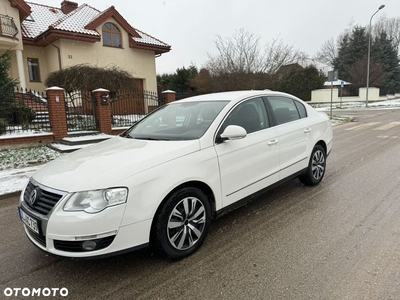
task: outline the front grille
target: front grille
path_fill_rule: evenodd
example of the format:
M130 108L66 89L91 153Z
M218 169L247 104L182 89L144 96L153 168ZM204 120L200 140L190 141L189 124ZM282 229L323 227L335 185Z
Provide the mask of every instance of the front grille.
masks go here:
M62 197L62 195L51 192L33 184L31 180L27 186L24 193L24 199L25 203L35 211L40 213L44 215L47 215ZM32 205L29 200L34 190L38 191L37 192L37 197Z
M89 251L82 248L82 243L85 241L68 241L54 240L54 245L55 249L63 251L72 252L86 252ZM98 250L103 249L109 246L113 241L115 237L116 236L111 236L107 237L93 240L92 241L96 242L97 246L94 250Z
M37 232L32 232L34 231L27 229L29 230L27 230L30 237L33 238L33 239L44 247L46 247L46 237L43 235L35 233Z

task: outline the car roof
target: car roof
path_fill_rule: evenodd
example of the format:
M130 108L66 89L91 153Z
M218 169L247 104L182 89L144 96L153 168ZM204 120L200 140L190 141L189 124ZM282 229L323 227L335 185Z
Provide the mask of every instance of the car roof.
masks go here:
M236 102L249 97L256 96L270 96L275 95L288 96L293 98L294 96L285 93L268 90L247 90L243 91L235 91L215 93L200 95L182 99L176 102L181 102L204 101L231 101Z

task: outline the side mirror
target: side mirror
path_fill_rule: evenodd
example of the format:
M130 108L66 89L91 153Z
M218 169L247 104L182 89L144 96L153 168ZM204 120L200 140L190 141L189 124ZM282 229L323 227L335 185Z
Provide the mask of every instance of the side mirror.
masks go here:
M247 132L246 131L243 127L235 125L228 125L223 132L218 138L218 142L222 142L226 140L234 140L241 139L247 136Z

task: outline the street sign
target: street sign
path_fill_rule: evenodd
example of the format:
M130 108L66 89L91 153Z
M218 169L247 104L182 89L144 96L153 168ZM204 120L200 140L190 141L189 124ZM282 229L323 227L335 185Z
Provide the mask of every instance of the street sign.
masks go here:
M341 88L344 88L344 81L341 81Z
M328 81L330 82L338 80L338 71L336 70L332 70L334 71L328 71Z

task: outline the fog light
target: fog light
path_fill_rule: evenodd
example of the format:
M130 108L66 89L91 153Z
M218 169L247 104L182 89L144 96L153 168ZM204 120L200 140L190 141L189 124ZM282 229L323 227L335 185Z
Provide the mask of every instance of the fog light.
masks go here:
M83 242L82 243L82 248L87 251L91 251L95 249L97 247L97 243L94 241L85 241Z

